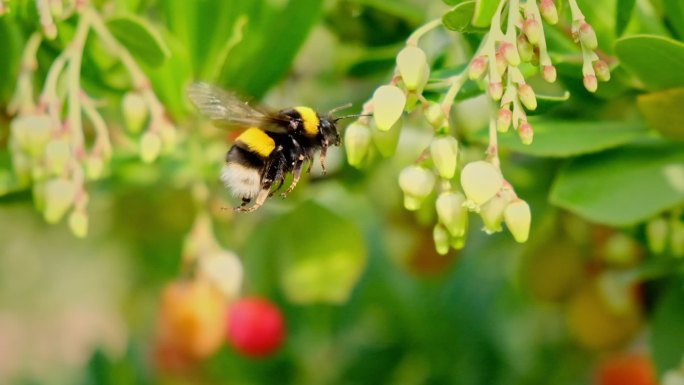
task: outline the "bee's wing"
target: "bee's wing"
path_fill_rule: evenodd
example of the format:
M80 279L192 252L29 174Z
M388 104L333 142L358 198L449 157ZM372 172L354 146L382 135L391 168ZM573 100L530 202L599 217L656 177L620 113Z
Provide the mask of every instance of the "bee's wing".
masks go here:
M195 105L202 114L211 119L214 124L220 127L234 128L257 127L265 130L274 131L284 131L276 124L280 121L275 115L255 108L250 105L236 96L219 88L203 82L198 82L190 85L187 90L187 94L189 98Z

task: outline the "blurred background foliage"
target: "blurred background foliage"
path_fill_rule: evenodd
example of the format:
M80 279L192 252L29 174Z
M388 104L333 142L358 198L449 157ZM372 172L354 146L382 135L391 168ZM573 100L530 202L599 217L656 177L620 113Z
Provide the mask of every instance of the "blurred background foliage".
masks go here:
M608 361L635 355L624 370L649 370L652 359L658 376L677 367L684 353L684 284L681 254L684 166L682 105L684 80L684 14L678 1L578 1L598 35L599 47L614 66L612 79L592 95L583 88L578 52L563 25L545 30L562 85L550 86L531 81L548 108L535 121L535 144L523 147L515 137L500 137L504 172L533 209L533 225L529 243L519 246L506 234L487 235L474 223L464 250L440 257L433 248L431 210L412 215L403 209L396 181L399 170L415 159L433 136L427 125L408 117L395 156L371 159L362 171L346 165L341 150L331 153L327 177L316 167L287 200L273 199L255 214L239 215L221 208L235 205L217 179L231 136L198 117L185 98L185 89L193 80L209 81L276 108L306 104L323 111L350 101L358 108L391 73L397 53L412 30L450 10L459 1L415 0L313 0L219 1L94 0L90 3L106 21L108 28L139 63L179 134L178 145L151 164L140 163L137 147L140 138L122 128L121 99L133 86L123 67L96 38L87 39L80 80L105 118L116 150L103 178L88 184L90 234L83 240L74 239L66 224L47 225L33 209L31 188L14 180L8 142L11 116L5 112L16 86L27 41L41 27L34 1L10 1L9 12L0 18L0 352L0 383L33 384L272 384L591 384ZM248 359L225 344L212 356L192 362L170 360L157 350L160 300L164 287L184 276L183 246L199 211L211 214L214 235L223 247L237 252L245 268L243 295L267 296L281 308L288 326L284 346L270 358ZM465 86L454 114L458 139L469 146L463 157L480 158L489 110L475 83ZM421 44L431 58L434 77L451 75L466 62L482 35L474 28L472 35L440 30ZM77 16L57 22L57 37L40 44L34 88L41 89L49 67L75 34ZM648 246L648 220L667 221L667 247ZM569 11L558 1L562 17Z

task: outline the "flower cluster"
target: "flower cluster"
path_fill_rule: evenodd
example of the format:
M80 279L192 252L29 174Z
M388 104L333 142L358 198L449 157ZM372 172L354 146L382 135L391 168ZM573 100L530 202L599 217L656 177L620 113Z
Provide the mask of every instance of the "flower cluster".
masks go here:
M533 143L534 131L526 112L537 109L537 96L520 68L523 63L531 63L547 82L555 82L557 75L546 45L543 22L553 25L560 19L553 0L528 0L522 3L518 0L501 0L492 19L489 31L483 38L479 47L463 71L445 79L430 79L430 67L426 53L419 46L420 40L425 33L442 25L440 19L430 22L415 31L408 39L406 45L397 55L394 75L390 82L377 88L372 97L364 106L362 114L372 116L372 120L365 115L348 127L345 137L348 162L355 167L361 167L368 161L372 142L383 156L391 156L396 148L403 112L419 110L434 130L433 141L414 164L404 169L399 176L399 184L404 193L404 205L407 210L418 210L438 185L438 195L435 206L438 222L434 229L434 240L439 253L446 254L451 246L457 249L463 247L468 221L468 212L479 213L484 223L484 230L489 233L501 231L504 221L517 242L525 242L528 238L531 219L530 207L524 200L520 199L501 173L496 134L507 132L512 126L517 132L523 144ZM484 159L465 164L459 163L459 143L451 133L449 118L456 97L467 79L480 83L495 106L489 124L489 143ZM607 64L596 56L597 38L574 0L569 0L572 17L572 32L582 49L584 84L589 91L595 92L597 80L607 81L610 76ZM429 80L448 85L439 102L429 100L422 94ZM454 187L454 179L460 178L460 188Z
M130 76L135 92L124 96L123 111L128 129L136 134L146 127L140 141L140 153L143 160L149 162L158 156L163 147L171 149L175 142L175 129L165 116L164 108L151 88L149 81L131 55L114 37L98 13L81 1L37 1L43 33L35 32L28 41L24 50L16 89L9 107L9 113L16 116L12 119L9 145L18 186L29 186L32 182L35 202L48 222L56 223L69 212L69 226L76 237L86 237L88 226L86 181L101 179L112 156L112 145L106 121L97 109L98 105L81 86L81 68L85 47L89 34L93 33L108 49L111 55L119 59ZM54 39L57 32L55 22L68 18L78 14L77 29L67 45L51 64L42 90L36 99L33 94L34 86L33 78L38 66L36 58L43 39ZM94 133L91 139L87 125Z

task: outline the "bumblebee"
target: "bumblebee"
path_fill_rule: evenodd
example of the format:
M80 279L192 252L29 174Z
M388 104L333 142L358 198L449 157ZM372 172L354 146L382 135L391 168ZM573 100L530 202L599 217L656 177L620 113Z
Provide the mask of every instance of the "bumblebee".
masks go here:
M234 210L245 212L255 211L284 184L286 176L291 173L293 177L291 184L281 196L286 197L296 186L300 179L304 165L308 162L310 171L315 153L320 151L320 162L325 174L325 160L328 147L342 144L336 123L341 119L358 116L354 115L333 118L332 113L341 108L348 108L351 104L337 108L325 114L320 114L308 107L301 106L274 111L251 106L236 96L206 83L194 83L187 90L188 97L202 114L210 119L216 126L231 129L244 129L227 153L220 178L224 184L234 195L242 200L242 204ZM253 200L253 206L246 207Z

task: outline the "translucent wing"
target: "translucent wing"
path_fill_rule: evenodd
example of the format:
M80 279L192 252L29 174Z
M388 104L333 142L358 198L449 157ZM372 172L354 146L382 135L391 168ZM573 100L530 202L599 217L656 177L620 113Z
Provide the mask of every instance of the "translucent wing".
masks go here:
M279 128L277 124L281 119L267 112L256 109L234 95L219 88L203 82L198 82L189 86L187 90L187 95L202 114L211 119L214 124L220 127L236 128L257 127L267 130L274 131L283 131L283 128Z

